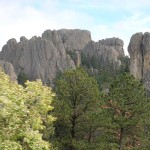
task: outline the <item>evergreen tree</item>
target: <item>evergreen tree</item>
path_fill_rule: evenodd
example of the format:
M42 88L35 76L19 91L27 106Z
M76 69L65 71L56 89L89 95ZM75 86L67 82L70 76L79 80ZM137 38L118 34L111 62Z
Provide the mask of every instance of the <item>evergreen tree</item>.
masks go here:
M109 93L105 97L105 104L103 107L105 111L104 110L104 114L106 117L106 123L104 128L103 139L106 143L106 149L126 150L131 149L144 149L145 144L147 138L145 132L146 132L145 128L149 121L150 107L150 100L147 98L145 90L142 84L138 81L131 75L130 74L126 74L120 76L111 84Z
M19 85L20 84L23 86L25 86L25 83L28 79L27 75L23 72L23 68L18 75L17 80Z
M96 82L93 78L89 77L87 73L86 73L83 69L79 68L75 70L69 70L64 73L61 78L57 81L56 88L57 99L53 102L55 102L54 106L55 108L54 112L57 118L57 120L55 124L56 132L56 136L58 140L60 150L61 149L69 150L80 149L95 149L95 147L99 147L93 142L96 142L95 137L99 124L98 120L100 113L101 115L100 110L99 91L98 86Z

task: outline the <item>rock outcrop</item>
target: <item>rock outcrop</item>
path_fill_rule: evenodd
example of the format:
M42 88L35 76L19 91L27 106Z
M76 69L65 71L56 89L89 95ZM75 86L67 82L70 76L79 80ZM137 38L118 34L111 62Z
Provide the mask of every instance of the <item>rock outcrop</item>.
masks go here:
M147 33L137 33L132 36L129 44L128 49L131 59L130 66L130 70L131 74L133 74L137 79L142 80L143 80L143 82L148 91L150 92L150 33L146 32Z
M90 32L86 30L82 30L76 29L73 30L69 29L71 30L65 29L60 29L62 30L58 30L58 34L60 35L65 48L68 51L73 50L78 51L83 50L85 46L89 43L90 40L91 42L91 34Z
M109 49L113 48L117 51L119 56L122 57L120 56L124 56L124 52L123 47L124 43L123 40L122 40L118 38L106 38L108 39L103 40L105 39L99 41L101 44L102 45L109 47L111 48Z
M109 63L110 64L115 68L119 67L121 64L121 62L119 58L124 56L123 44L124 44L122 40L117 38L108 38L110 39L101 40L98 42L96 42L92 41L87 44L83 51L83 53L85 56L91 58L89 59L94 59L98 62L100 63L98 64L104 67L108 67Z
M71 68L75 68L74 62L71 59L69 55L67 55L60 37L57 33L56 31L45 31L42 36L43 37L33 37L29 40L28 40L24 37L20 37L20 42L18 42L14 39L10 39L5 46L3 46L2 50L0 53L0 60L8 61L12 63L14 67L15 71L17 75L22 71L26 74L29 80L42 79L43 83L46 83L52 85L53 81L53 80L58 72L62 72L67 69Z
M62 30L58 30L58 34L59 34L64 45L64 47L67 53L70 54L75 55L72 57L74 57L73 59L77 67L81 65L81 52L91 40L91 34L88 30L72 29L60 29Z
M17 82L17 77L14 71L14 68L11 63L2 61L1 59L0 62L0 67L2 67L2 69L3 69L5 73L9 75L11 80Z
M121 64L120 57L124 56L123 45L123 41L117 38L111 38L99 41L100 42L95 42L91 40L91 35L89 31L76 29L74 30L60 29L62 30L47 30L43 33L41 37L37 37L35 36L28 40L23 35L18 43L15 39L10 39L7 44L3 46L2 50L0 53L0 60L12 63L16 74L18 76L20 72L25 74L29 80L42 79L43 83L48 83L46 84L53 85L53 80L56 76L58 72L62 72L67 69L74 68L81 65L81 53L91 58L94 57L98 60L99 64L98 65L106 67L109 64L113 65L113 67L119 66Z
M131 37L130 42L128 47L128 51L130 55L131 59L130 60L130 70L131 74L133 74L135 78L140 79L142 79L143 73L142 74L142 69L143 65L142 67L143 61L142 63L143 59L142 57L143 53L142 55L143 51L143 45L142 47L143 43L142 45L143 41L143 34L141 33L137 33L135 34Z

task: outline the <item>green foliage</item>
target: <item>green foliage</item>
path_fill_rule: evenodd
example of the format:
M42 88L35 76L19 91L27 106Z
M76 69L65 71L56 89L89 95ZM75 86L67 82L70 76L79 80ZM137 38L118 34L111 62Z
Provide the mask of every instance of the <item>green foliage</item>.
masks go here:
M56 135L58 141L58 145L59 149L66 149L70 150L77 149L88 149L89 145L95 147L93 143L91 142L95 140L95 134L99 125L99 115L101 114L100 110L100 102L99 100L100 96L98 86L96 82L93 78L89 77L87 73L86 73L83 69L79 68L75 70L69 70L64 73L61 78L57 81L56 88L57 98L54 102L54 106L55 110L54 111L55 115L57 118L57 120L55 124L56 131L55 135Z
M77 60L76 55L76 54L75 50L69 50L71 51L66 51L68 55L69 53L69 55L74 62L76 62L76 58Z
M100 90L102 90L106 88L109 88L109 85L114 79L117 75L117 72L115 70L107 69L105 70L104 68L103 70L99 70L98 73L91 74L91 75L95 80L96 78L97 83L99 84Z
M144 149L145 141L148 137L144 134L145 132L146 122L150 122L148 121L150 117L149 115L150 113L149 107L150 109L150 100L147 98L145 90L142 84L138 81L131 75L130 74L126 74L120 76L114 80L110 87L110 90L107 96L106 94L104 98L105 100L105 104L103 107L105 111L104 110L104 114L106 117L106 123L104 129L105 133L104 131L102 138L106 143L106 149L110 148L113 149L125 150L132 149Z
M120 58L122 65L121 64L120 68L118 72L120 74L125 73L129 73L129 72L130 58L128 56L122 57Z
M17 79L18 83L19 84L23 86L25 86L25 83L28 79L27 75L22 71L24 70L21 70L21 71L18 75Z
M51 91L51 89L47 87L43 86L41 81L33 82L31 82L27 81L26 86L25 88L24 88L16 83L10 81L8 76L6 76L1 70L0 72L0 127L0 149L5 150L47 150L52 149L52 145L46 141L43 140L44 135L45 137L44 131L46 131L48 126L50 130L49 129L50 134L52 134L54 129L53 127L53 123L55 119L49 112L54 108L51 105L54 95Z
M89 57L87 56L82 52L81 53L81 60L82 66L87 66L85 67L89 68L93 65L91 65L91 61Z
M95 79L96 79L97 83L98 83L101 90L105 89L106 85L109 87L109 83L111 83L115 78L121 74L126 73L124 72L128 73L129 71L129 64L130 60L128 56L122 57L118 59L119 61L120 59L121 63L120 67L116 67L115 64L110 63L110 61L108 60L106 61L105 59L105 65L102 64L103 60L98 59L93 56L94 57L90 57L86 55L83 53L81 53L82 66L87 72L87 73ZM91 72L91 68L96 69L97 71L97 73L93 72Z

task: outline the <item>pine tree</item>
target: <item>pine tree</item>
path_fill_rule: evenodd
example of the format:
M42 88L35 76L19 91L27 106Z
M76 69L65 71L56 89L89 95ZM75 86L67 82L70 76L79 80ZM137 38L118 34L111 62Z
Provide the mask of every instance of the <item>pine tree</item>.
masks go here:
M93 78L89 77L87 73L83 70L83 69L79 68L75 70L69 70L64 73L61 78L57 81L56 88L57 99L54 101L55 103L54 105L55 109L54 111L57 118L56 125L55 123L56 132L55 134L58 140L60 150L61 149L66 149L70 150L79 149L95 149L95 147L98 147L95 139L96 133L99 126L99 120L98 118L100 114L100 108L99 91L98 86L96 82Z
M145 132L146 122L148 123L150 111L149 109L150 107L150 102L149 98L147 98L145 89L144 88L142 84L138 81L131 75L130 74L126 74L120 76L111 84L109 93L105 97L105 104L103 107L105 111L104 115L106 116L106 124L104 128L103 139L106 143L106 149L126 150L131 149L144 149L145 141L147 137L146 138Z

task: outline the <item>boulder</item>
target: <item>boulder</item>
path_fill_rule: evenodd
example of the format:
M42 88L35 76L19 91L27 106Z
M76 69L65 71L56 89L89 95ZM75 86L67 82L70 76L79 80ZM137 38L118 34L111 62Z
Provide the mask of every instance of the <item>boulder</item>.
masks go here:
M11 81L13 81L17 82L17 77L14 71L14 68L12 64L8 62L3 62L5 61L0 60L0 67L2 67L2 68L6 74L8 74L10 77Z

